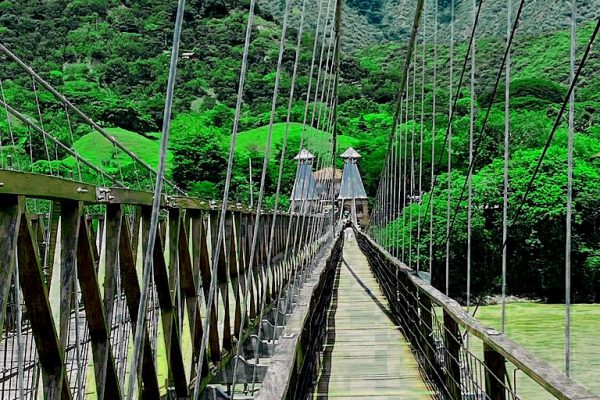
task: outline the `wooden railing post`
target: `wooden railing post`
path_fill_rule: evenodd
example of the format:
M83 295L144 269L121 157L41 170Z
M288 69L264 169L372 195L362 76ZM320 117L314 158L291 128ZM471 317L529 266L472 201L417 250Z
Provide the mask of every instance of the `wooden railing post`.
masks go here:
M444 311L444 333L445 353L446 375L446 385L453 400L461 400L462 396L460 382L461 382L460 365L459 360L460 354L461 340L462 340L458 324L452 317L451 315Z
M424 350L426 360L425 364L426 372L433 373L435 362L435 346L432 335L433 331L432 318L432 303L430 298L423 294L420 298L420 323L422 339L422 346Z
M505 386L506 382L506 361L503 356L484 343L484 360L486 368L485 371L486 393L487 397L491 400L506 400L506 390Z
M10 288L13 281L14 269L16 264L17 242L22 214L21 207L17 196L1 196L0 201L3 205L0 209L0 241L3 245L0 249L0 338L2 335L6 310L9 299Z

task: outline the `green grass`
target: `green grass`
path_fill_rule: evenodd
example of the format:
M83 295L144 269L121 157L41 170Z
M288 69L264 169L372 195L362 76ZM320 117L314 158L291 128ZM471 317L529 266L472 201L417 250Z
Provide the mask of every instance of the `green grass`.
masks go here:
M118 167L126 167L132 163L132 159L123 152L119 150L109 141L97 132L86 134L74 143L74 149L84 158L91 162L95 165L100 166L109 173L117 172ZM137 133L118 128L106 128L106 131L112 135L126 148L130 150L154 169L158 167L159 149L159 144L158 140L152 140ZM167 168L170 170L172 166L172 155L169 151L167 155Z
M560 371L564 371L564 327L565 309L563 305L516 303L507 305L507 336L523 346L532 353L548 362ZM572 307L572 356L571 375L573 379L586 387L596 394L600 394L600 347L598 343L598 330L600 318L600 304L579 304ZM521 371L517 371L517 392L524 399L530 400L545 399L555 399L533 382ZM477 318L483 323L496 329L501 330L501 306L482 306L477 313ZM512 381L514 366L508 371Z
M236 153L241 154L256 151L262 153L265 151L269 127L264 126L262 127L239 133L236 142ZM313 153L325 152L329 151L329 145L327 141L329 134L319 130L311 132L307 130L305 136L313 139L304 145ZM287 152L297 153L298 149L295 147L301 140L303 128L301 123L290 123L290 127L288 139L288 146L293 144L295 148L288 147ZM273 126L271 157L275 156L274 148L281 148L286 130L286 123L278 123ZM359 139L347 136L338 136L337 147L339 155L350 146L356 146L360 143ZM225 137L223 145L228 147L230 142L229 137Z

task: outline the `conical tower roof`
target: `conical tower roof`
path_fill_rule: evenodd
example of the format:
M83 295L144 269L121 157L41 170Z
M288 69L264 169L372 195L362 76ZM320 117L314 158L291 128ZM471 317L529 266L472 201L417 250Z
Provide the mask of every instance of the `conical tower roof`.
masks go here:
M341 156L341 158L346 159L357 159L361 158L361 156L356 150L351 147L349 147Z
M340 156L345 159L344 169L338 199L368 199L356 161L360 156L354 149L350 148Z
M291 197L291 201L318 200L318 196L317 183L313 174L311 161L315 158L308 150L304 149L295 157L295 160L300 160L300 165L299 165Z
M313 154L310 153L307 149L303 148L300 152L294 159L295 160L305 161L312 160L315 158Z

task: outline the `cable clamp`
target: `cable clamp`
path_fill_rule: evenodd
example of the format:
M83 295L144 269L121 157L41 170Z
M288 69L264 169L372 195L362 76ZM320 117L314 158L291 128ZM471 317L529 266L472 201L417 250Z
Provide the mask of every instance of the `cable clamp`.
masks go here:
M102 202L110 202L108 201L114 200L114 196L110 195L112 191L110 188L100 187L96 189L96 195L97 201Z
M176 197L165 195L165 203L166 207L172 208L176 208L178 205Z
M83 187L78 187L76 191L81 194L82 193L88 193L88 189L82 188Z

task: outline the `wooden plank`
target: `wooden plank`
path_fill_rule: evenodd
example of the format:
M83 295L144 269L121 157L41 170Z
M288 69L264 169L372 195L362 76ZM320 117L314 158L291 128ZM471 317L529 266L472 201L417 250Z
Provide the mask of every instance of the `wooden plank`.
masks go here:
M106 247L103 253L104 258L103 262L104 266L104 298L103 302L106 315L106 320L109 326L111 324L116 294L116 284L118 268L121 231L123 224L124 214L121 205L107 205L106 210Z
M485 371L486 393L490 400L506 400L506 377L507 375L505 358L490 348L486 345L484 345L484 362L486 367Z
M121 279L121 283L125 294L128 309L131 320L132 333L135 337L135 332L141 292L137 274L130 235L127 223L121 231L119 255ZM149 337L146 325L144 323L144 347L142 357L142 373L143 389L142 394L144 398L155 399L160 399L160 392L154 359Z
M462 344L462 336L460 332L458 324L448 313L444 312L443 320L444 328L444 339L446 374L446 386L453 400L462 400L461 383L460 360L460 351Z
M20 221L18 241L18 259L21 288L28 313L36 345L40 367L42 371L42 377L44 398L48 400L71 400L71 395L63 361L64 354L59 342L48 298L48 291L45 284L38 254L35 248L30 225L24 215Z
M50 229L46 251L42 260L42 263L48 284L49 290L52 279L52 274L53 266L57 244L60 221L61 207L59 201L53 201L51 206L50 217Z
M17 243L19 232L20 221L22 214L20 211L19 200L17 196L0 196L0 242L2 245L0 247L0 337L2 337L6 309L9 297L9 293L12 283L17 251Z
M423 293L428 296L435 305L440 307L461 326L480 339L489 347L500 354L531 378L544 390L561 400L600 400L600 396L594 394L579 384L568 378L545 361L533 355L527 350L496 330L483 324L466 312L460 304L454 300L449 298L431 285L420 278L408 267L396 259L364 233L356 232L358 238L372 248L409 278L412 283Z
M33 198L64 201L64 200L81 201L92 203L96 202L96 190L95 186L40 174L29 173L14 171L0 170L0 182L4 184L0 186L0 194L22 195Z
M293 398L288 392L290 388L295 371L299 368L298 364L302 361L297 359L298 355L302 353L302 341L304 337L303 332L306 325L309 320L311 311L309 307L302 306L295 309L287 323L283 334L278 344L260 389L256 395L255 400L269 400ZM323 257L317 261L317 266L312 274L316 279L309 280L303 288L298 301L301 304L309 304L311 300L320 286L319 284L324 275L326 264L326 257ZM331 242L326 245L323 254L329 254L334 244Z
M60 271L60 277L59 302L60 306L59 313L59 341L63 350L66 346L68 341L70 317L73 309L73 294L75 290L75 270L77 267L77 250L79 239L80 227L82 211L82 205L78 202L69 202L61 202L61 227L59 265L54 265L54 271Z
M179 245L181 273L181 279L182 293L185 298L189 322L190 336L192 339L192 361L191 370L194 375L201 347L203 332L203 328L200 305L197 298L198 288L200 284L200 239L202 228L202 214L194 212L191 216L192 242L192 256L190 259L188 237L185 226L181 226L180 230ZM208 359L206 351L204 355L203 371L201 373L201 377L208 376ZM196 377L192 374L189 381Z
M187 397L189 393L183 360L179 330L171 295L171 286L169 282L169 276L166 263L164 257L164 246L160 234L157 232L155 245L153 251L154 280L159 302L166 352L167 350L167 364L169 372L169 378L172 382L179 397Z
M152 206L153 192L134 190L123 188L108 188L79 182L62 178L27 172L4 170L0 170L0 194L13 195L22 195L27 197L60 201L82 201L89 204L118 204L140 206ZM201 199L188 197L164 196L161 200L161 207L208 211L221 208L221 204L216 202L212 204ZM228 206L228 211L241 211L247 213L253 212L249 208L235 204Z
M235 245L233 235L233 213L228 213L226 218L224 239L223 243L223 247L220 253L218 269L219 283L219 290L220 290L223 303L223 344L222 346L224 351L231 352L233 345L233 340L231 330L231 320L229 298L229 280L231 250Z
M209 339L210 358L213 363L216 364L221 360L221 352L218 327L218 293L215 292L212 304L208 303L209 292L211 284L212 274L212 264L214 261L216 247L217 237L216 235L217 231L216 227L218 223L219 217L217 212L209 212L208 217L209 229L204 230L205 235L203 236L205 240L203 245L208 249L208 234L210 228L211 248L211 259L208 264L208 267L202 271L206 305L208 314L208 318L210 318ZM203 279L206 274L208 282Z
M427 387L423 380L419 365L411 350L410 344L390 317L390 310L388 301L371 270L366 257L360 250L354 238L348 237L344 244L342 264L340 268L336 297L332 300L330 318L326 335L329 340L325 346L323 358L323 368L320 375L317 398L338 398L342 399L357 398L430 400L433 394Z
M78 277L81 289L82 297L85 307L86 316L92 348L94 363L96 392L98 399L118 399L122 398L111 345L109 326L103 305L96 273L91 240L85 219L80 218L77 252L77 259Z
M240 271L241 263L241 255L242 247L240 246L241 232L241 213L235 213L233 219L233 225L232 244L230 247L229 266L229 270L234 299L234 330L233 334L235 340L239 342L238 333L240 332L241 322L241 308L242 308L240 291L241 289Z

